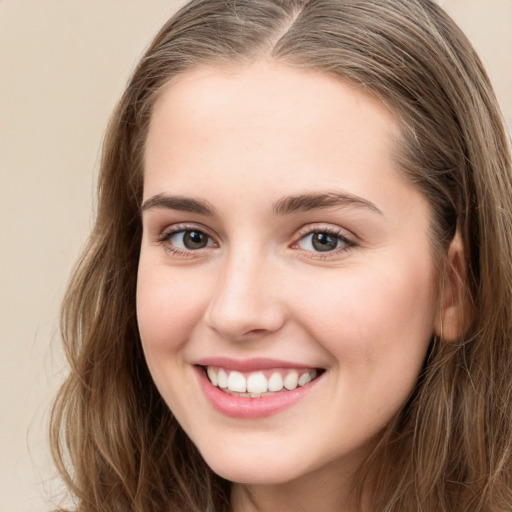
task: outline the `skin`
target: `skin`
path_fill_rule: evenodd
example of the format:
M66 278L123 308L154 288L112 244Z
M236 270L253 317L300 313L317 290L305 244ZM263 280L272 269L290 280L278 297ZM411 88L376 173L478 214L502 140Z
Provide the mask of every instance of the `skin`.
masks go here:
M137 292L137 316L148 367L164 399L213 470L233 482L233 507L234 511L267 510L353 510L349 492L353 475L383 428L404 405L419 375L439 315L434 284L436 279L428 233L430 214L426 200L401 174L391 155L400 134L396 118L378 101L361 90L322 74L296 70L271 62L259 62L240 68L200 68L183 74L163 91L154 108L145 151L143 229ZM230 418L213 409L200 388L194 364L201 358L216 356L244 359L259 357L274 358L326 370L311 389L296 405L269 417L252 419ZM275 205L285 197L336 192L359 200L315 209L275 213ZM155 205L154 196L176 196L206 202L215 210L211 215ZM327 230L343 236L332 251L318 252L312 244L311 233ZM207 245L199 250L183 246L183 230L203 231Z

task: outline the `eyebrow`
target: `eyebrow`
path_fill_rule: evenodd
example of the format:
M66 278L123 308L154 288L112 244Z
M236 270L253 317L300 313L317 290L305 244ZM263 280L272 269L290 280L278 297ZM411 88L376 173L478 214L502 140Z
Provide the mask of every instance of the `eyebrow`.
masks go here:
M302 195L284 197L275 203L273 209L275 214L280 215L284 215L292 213L301 212L334 207L352 207L363 208L379 214L383 215L380 209L373 203L363 198L351 194L339 192L327 192L325 193L302 194Z
M161 193L150 198L144 202L141 208L141 212L151 209L157 208L158 209L169 209L195 213L212 216L214 213L214 209L212 205L206 201L201 201L187 197L177 196L168 196Z
M273 204L273 211L275 215L285 215L295 213L335 207L354 207L363 208L375 213L383 215L375 204L365 199L351 194L339 192L327 192L323 193L314 193L283 197ZM211 216L215 215L215 209L209 202L181 196L170 196L162 194L158 194L150 198L144 202L141 208L141 213L150 209L168 209L188 212Z

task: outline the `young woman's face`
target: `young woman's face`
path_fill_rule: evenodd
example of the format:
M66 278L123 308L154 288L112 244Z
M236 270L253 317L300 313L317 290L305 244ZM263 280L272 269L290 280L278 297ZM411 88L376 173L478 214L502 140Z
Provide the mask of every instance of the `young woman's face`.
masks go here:
M273 63L256 63L247 68L199 69L186 73L166 89L156 103L150 126L145 154L143 232L138 279L137 312L141 337L150 372L165 401L213 470L229 480L256 484L289 482L306 475L338 475L353 470L367 453L376 437L407 400L421 370L433 330L436 311L435 274L429 240L429 208L423 196L402 177L391 154L400 132L392 113L363 91L321 74L295 70Z

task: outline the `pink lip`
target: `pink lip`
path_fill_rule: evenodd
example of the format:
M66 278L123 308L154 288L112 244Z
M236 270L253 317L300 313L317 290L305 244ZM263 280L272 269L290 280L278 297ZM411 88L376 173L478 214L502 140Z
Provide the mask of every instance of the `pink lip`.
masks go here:
M281 392L271 395L258 398L253 398L229 395L211 384L203 369L197 366L195 368L200 387L208 400L215 409L226 416L234 418L247 419L254 419L267 417L278 413L294 405L302 399L314 388L321 376L303 387L299 387L294 390ZM215 366L231 367L221 363L217 360ZM244 369L248 366L244 366L240 371L251 371ZM282 367L283 362L279 362L278 366ZM274 360L272 367L276 367ZM261 365L257 368L262 368Z
M208 358L204 358L194 362L195 365L220 367L241 372L247 372L270 369L279 368L304 369L309 369L314 367L288 361L265 358L256 358L240 360L223 357L210 357Z

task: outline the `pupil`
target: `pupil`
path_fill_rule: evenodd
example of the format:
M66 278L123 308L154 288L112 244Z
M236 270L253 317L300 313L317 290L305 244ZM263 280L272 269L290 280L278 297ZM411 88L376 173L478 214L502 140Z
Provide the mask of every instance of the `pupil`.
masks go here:
M203 233L196 231L187 231L184 236L184 245L189 249L197 249L204 248L207 244L207 237Z
M323 252L330 251L336 249L338 240L334 237L325 233L317 233L313 235L312 242L313 247L318 251Z

